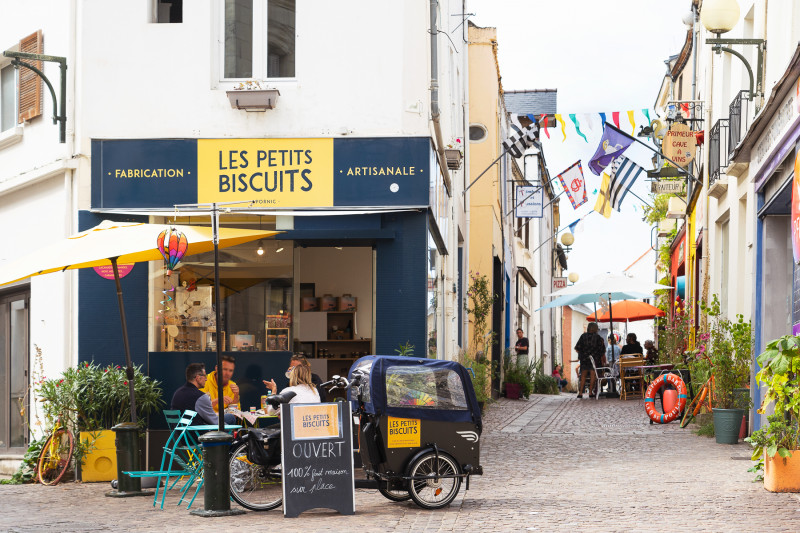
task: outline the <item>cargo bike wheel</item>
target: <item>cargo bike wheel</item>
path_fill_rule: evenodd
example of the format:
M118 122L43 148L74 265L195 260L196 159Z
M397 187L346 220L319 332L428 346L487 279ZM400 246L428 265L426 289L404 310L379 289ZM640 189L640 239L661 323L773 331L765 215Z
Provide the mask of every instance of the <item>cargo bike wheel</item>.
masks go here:
M230 490L231 496L238 504L247 509L257 511L267 511L282 506L282 475L280 465L259 465L250 461L247 456L248 444L244 443L232 453L229 464L230 470Z
M452 457L441 452L437 454L432 451L423 454L413 461L409 468L409 493L414 502L421 507L427 509L439 509L448 505L456 498L461 484L461 469Z

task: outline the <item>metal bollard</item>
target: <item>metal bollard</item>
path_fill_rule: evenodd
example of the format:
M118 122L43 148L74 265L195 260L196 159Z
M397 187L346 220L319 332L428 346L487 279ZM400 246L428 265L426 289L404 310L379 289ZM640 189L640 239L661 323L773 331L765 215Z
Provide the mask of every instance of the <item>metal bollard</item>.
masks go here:
M204 509L194 510L190 514L206 517L230 516L246 513L241 509L230 509L230 480L229 457L230 447L233 437L226 432L213 431L203 434L199 439L203 449L204 495Z
M117 489L109 492L104 495L112 497L153 496L153 491L141 491L141 478L132 478L124 474L123 471L140 471L139 438L139 428L137 424L126 422L111 428L115 433L115 439L117 462L117 478L118 482Z

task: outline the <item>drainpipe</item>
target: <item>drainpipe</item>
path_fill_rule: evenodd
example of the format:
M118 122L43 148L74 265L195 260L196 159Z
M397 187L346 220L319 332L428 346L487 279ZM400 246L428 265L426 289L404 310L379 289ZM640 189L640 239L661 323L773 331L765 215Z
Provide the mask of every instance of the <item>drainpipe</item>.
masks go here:
M438 0L429 0L430 10L430 37L431 59L431 80L430 84L431 100L431 117L433 124L436 142L436 149L439 156L440 164L445 166L440 169L442 173L447 172L446 167L446 161L444 151L444 146L439 119L440 115L438 90L439 86L438 81L438 39L437 12Z

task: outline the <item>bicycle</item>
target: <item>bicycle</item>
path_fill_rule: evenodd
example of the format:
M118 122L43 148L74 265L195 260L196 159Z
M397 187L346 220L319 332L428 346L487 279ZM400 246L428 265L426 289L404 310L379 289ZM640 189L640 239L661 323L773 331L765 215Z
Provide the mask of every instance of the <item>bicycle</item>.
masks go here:
M37 477L43 485L53 486L59 483L68 469L73 455L74 447L74 437L69 428L62 424L59 417L51 434L42 449L37 465Z
M712 412L713 403L716 401L714 392L715 388L715 377L713 371L713 363L708 355L703 354L710 366L710 375L707 381L703 384L698 392L691 401L685 407L683 416L679 427L684 428L697 416L703 406L706 406L708 411Z

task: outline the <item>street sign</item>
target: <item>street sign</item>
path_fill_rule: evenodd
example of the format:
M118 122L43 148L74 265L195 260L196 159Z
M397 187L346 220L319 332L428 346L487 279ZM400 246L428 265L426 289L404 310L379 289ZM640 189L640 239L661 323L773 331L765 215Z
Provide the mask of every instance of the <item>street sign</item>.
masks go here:
M671 180L669 181L655 181L651 183L651 192L658 194L670 193L679 194L683 192L684 188L684 180Z
M565 277L554 277L553 280L553 290L562 289L567 287L567 278Z
M543 214L543 188L534 186L518 186L516 198L516 218L542 218Z

